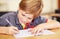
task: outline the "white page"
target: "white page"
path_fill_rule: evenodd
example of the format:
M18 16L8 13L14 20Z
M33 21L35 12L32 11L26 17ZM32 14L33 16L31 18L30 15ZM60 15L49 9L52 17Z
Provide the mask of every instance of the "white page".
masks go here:
M19 30L19 33L14 35L16 38L23 37L36 36L30 32L29 33L27 28L26 30ZM38 35L45 35L56 34L54 32L47 30L43 30L42 32L35 34Z
M27 30L19 30L19 33L14 35L16 37L24 37L35 36L30 33L32 32L28 32L28 28Z

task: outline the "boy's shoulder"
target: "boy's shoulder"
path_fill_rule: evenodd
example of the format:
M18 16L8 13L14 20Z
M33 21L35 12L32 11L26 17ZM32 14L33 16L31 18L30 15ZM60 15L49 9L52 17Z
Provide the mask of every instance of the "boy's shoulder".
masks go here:
M42 16L39 16L34 19L35 20L45 20L46 18Z
M35 25L37 25L42 23L46 23L47 18L46 20L46 18L42 16L38 16L37 18L33 19L34 26Z
M15 12L11 12L7 13L1 16L0 19L0 25L2 26L6 26L4 25L8 26L9 24L6 20L6 19L14 25L15 19L13 18L16 18L17 13Z
M18 12L9 12L1 16L1 18L7 18L11 16L13 17L18 14L16 13Z

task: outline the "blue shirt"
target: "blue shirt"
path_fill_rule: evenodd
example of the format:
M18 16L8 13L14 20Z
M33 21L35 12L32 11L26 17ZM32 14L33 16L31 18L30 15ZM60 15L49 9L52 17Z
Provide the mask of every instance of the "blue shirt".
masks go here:
M17 15L19 13L15 12L10 12L0 17L0 26L4 27L5 25L5 27L12 26L5 20L7 19L12 25L16 27L20 30L23 29L22 25L19 23ZM36 26L39 24L44 23L46 22L46 18L39 16L36 18L34 18L30 24L30 25L35 27ZM29 28L31 27L26 27Z

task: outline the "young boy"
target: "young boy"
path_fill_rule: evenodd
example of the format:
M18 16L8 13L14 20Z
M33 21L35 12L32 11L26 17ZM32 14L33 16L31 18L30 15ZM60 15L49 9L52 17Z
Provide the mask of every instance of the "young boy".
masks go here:
M51 29L56 28L60 28L60 23L56 21L50 20L47 19L40 16L41 10L42 12L43 5L42 0L23 0L19 3L19 7L18 12L15 13L15 12L8 13L0 17L0 33L9 34L13 34L18 33L18 30L26 29L30 28L30 30L29 31L33 33L34 34L35 34L45 29Z

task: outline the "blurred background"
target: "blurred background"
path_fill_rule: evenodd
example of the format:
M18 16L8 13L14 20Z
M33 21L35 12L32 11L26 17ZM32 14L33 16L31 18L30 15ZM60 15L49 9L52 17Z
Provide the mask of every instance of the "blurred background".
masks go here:
M59 21L60 21L60 13L59 15L60 11L60 0L43 0L44 7L41 15L47 17L45 18L53 19ZM0 0L0 16L1 16L6 13L11 12L16 12L18 9L18 5L21 0ZM58 18L57 16L56 18L55 13L59 13L57 15L59 14Z

